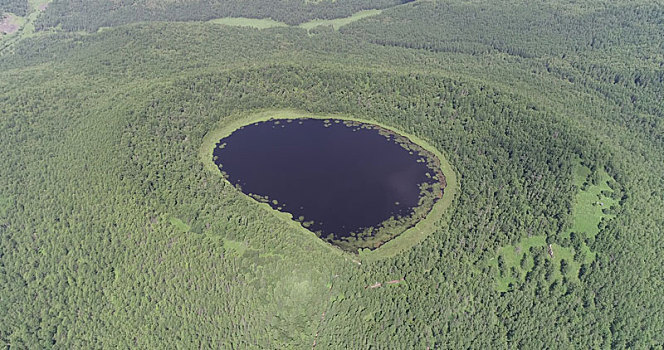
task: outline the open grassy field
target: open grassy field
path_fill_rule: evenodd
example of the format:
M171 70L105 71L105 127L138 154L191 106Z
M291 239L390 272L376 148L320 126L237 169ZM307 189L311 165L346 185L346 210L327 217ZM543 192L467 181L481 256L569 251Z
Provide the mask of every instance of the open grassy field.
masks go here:
M341 27L361 19L377 15L383 12L381 10L373 9L371 10L366 10L358 12L348 17L340 18L329 20L320 20L318 19L303 23L297 26L308 30L320 26L332 26L336 31Z
M258 29L262 29L278 27L288 27L288 24L270 19L260 19L240 17L226 17L208 21L208 23L220 24L225 25L243 27L250 27Z
M594 237L599 231L598 225L602 219L611 219L616 215L604 212L613 206L618 205L618 201L610 196L614 191L609 185L610 178L608 174L602 169L598 171L597 184L592 184L590 178L591 174L591 170L584 166L578 166L575 171L575 186L580 189L576 197L573 209L573 225L570 231L567 232L567 237L572 232L584 232L590 237Z
M308 30L320 26L331 26L336 30L343 26L365 18L377 15L383 12L381 10L373 9L360 11L350 16L346 17L328 20L317 19L302 23L294 27L303 28ZM207 21L210 23L242 27L250 27L258 29L263 29L279 27L293 27L283 22L281 22L271 19L260 19L241 17L225 17Z

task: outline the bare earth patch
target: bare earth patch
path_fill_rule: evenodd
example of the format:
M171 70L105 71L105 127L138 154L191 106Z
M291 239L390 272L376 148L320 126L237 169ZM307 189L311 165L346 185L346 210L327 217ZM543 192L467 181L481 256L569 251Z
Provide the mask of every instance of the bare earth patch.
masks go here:
M16 32L19 28L19 26L14 17L10 15L5 15L0 22L0 31L4 34L10 34Z
M37 7L39 11L43 11L48 7L49 3L47 2L48 3L44 3L37 6L39 7Z

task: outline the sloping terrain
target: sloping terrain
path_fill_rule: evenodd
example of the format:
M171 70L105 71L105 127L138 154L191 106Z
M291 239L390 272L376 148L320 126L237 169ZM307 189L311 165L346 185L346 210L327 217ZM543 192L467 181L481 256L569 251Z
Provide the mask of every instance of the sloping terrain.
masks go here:
M664 214L664 107L661 100L664 66L659 35L663 18L656 3L613 4L598 1L575 7L566 2L542 3L453 1L404 5L335 29L325 27L252 29L208 23L144 23L121 25L96 33L74 33L63 28L21 39L0 60L0 344L20 348L291 348L295 349L386 348L656 348L664 343L664 279L662 261ZM292 109L321 114L340 113L389 125L422 139L444 153L460 179L457 197L423 242L393 257L369 260L335 251L261 207L205 169L198 157L203 137L219 122L267 109ZM602 48L580 45L587 40L584 30L569 30L569 17L588 16L616 24L595 27L595 38L614 38ZM440 20L439 6L451 6L461 18L486 18L452 24ZM535 31L512 20L515 12L545 26ZM452 37L462 49L451 51L444 37ZM635 12L648 19L627 25ZM523 248L519 259L504 254ZM587 257L574 257L571 252L586 251Z
M196 0L174 1L136 0L118 2L102 0L56 0L38 24L39 30L58 27L68 31L95 31L101 27L109 27L138 22L153 21L205 21L218 18L231 17L244 17L260 19L271 19L291 25L295 25L316 19L328 20L350 16L357 12L375 9L381 9L406 3L413 0L321 0L317 1L297 0Z

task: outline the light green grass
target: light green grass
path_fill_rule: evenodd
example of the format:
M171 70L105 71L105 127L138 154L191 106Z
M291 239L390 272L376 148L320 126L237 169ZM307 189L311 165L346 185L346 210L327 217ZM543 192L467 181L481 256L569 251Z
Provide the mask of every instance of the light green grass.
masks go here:
M336 31L341 27L364 18L377 15L383 12L382 10L373 9L367 10L360 11L348 17L326 20L317 19L306 22L297 26L308 30L320 26L332 26Z
M498 255L502 255L505 260L506 266L515 266L519 264L522 257L524 253L528 252L531 247L546 247L546 237L542 235L524 238L516 245L512 246L512 245L501 248Z
M174 217L170 217L169 220L169 222L179 230L185 233L190 231L190 226L188 225L178 218Z
M498 268L498 257L502 256L505 262L505 270L509 272L504 276L497 275L497 285L496 289L499 291L507 291L510 283L516 283L518 279L508 274L512 267L516 267L522 276L533 267L533 259L529 254L528 258L528 262L526 270L520 269L520 262L524 254L527 254L530 248L540 246L542 247L546 245L546 237L543 235L524 238L519 244L506 246L499 249L496 258L491 260L491 264L497 268Z
M565 237L570 237L571 232L581 233L585 233L588 238L594 238L599 232L598 224L603 220L608 220L616 216L612 214L605 214L602 209L607 209L618 205L618 201L601 193L614 193L608 184L610 177L603 169L598 171L599 180L597 185L590 184L589 177L592 171L587 167L578 164L575 170L575 184L579 189L573 208L573 224L571 229L566 232ZM595 258L595 253L583 242L582 247L586 257L585 262L590 264ZM585 190L581 190L585 181L589 183Z
M210 23L226 25L233 26L246 27L250 27L260 29L272 28L277 27L288 27L288 24L270 19L259 19L240 17L226 17L207 21Z
M447 186L442 199L436 202L430 213L413 227L374 250L361 250L358 258L365 262L372 261L393 256L408 249L425 239L434 229L435 223L442 218L443 214L449 207L457 195L460 185L455 171L441 152L420 138L408 134L376 121L362 119L340 114L313 114L297 110L282 109L278 110L264 110L257 112L232 116L220 121L203 139L199 154L200 161L204 164L204 168L220 177L222 175L213 160L213 153L218 141L243 126L272 119L300 119L304 118L325 119L340 119L376 125L392 131L408 138L425 149L433 153L440 159L442 171L446 178ZM312 232L303 227L300 223L294 220L291 214L274 210L268 203L260 203L243 194L246 199L288 222L291 227L329 248L330 251L356 261L358 256L344 251L331 244L320 239ZM227 186L233 186L232 184L226 181Z
M272 20L274 19L259 19L240 17L227 17L214 19L207 22L210 23L242 27L250 27L260 29L265 29L279 27L298 27L308 30L320 26L331 26L336 30L343 26L367 17L374 16L380 14L382 10L373 9L360 11L350 16L346 17L328 20L316 19L295 26L291 26L283 22Z
M3 42L0 46L0 54L11 48L14 44L22 39L44 34L47 32L36 32L35 30L34 23L41 14L43 12L37 9L41 5L50 3L53 0L29 0L29 14L24 17L16 16L12 15L14 23L18 24L19 26L18 30L10 35L0 36L0 42Z
M573 226L565 233L564 238L569 238L571 232L584 233L591 239L600 232L598 226L602 219L612 219L615 215L603 213L603 209L618 205L618 201L604 195L602 191L610 193L614 192L609 186L610 177L603 169L598 171L598 185L590 184L591 169L578 163L574 171L574 183L578 190L572 210L573 218ZM503 276L498 275L496 281L496 291L507 291L510 283L524 282L509 274L511 267L515 267L522 278L533 266L532 257L528 256L528 262L523 270L520 265L521 260L531 247L547 247L545 235L525 238L514 246L506 246L499 249L496 256L489 263L497 268L497 260L500 255L504 260L507 273ZM568 278L577 279L581 263L574 260L575 250L571 247L562 247L556 244L552 244L554 254L555 278L561 277L560 268L560 262L563 258L569 265ZM595 252L591 251L584 242L581 248L585 254L585 263L591 263L595 258ZM584 188L586 181L588 185Z
M41 14L42 12L37 8L41 5L47 4L51 2L51 0L29 0L30 12L26 18L22 26L21 33L21 38L33 37L37 34L35 30L34 23Z
M242 256L247 249L247 246L243 243L238 241L234 241L229 239L223 239L223 243L224 249L231 251L236 255L238 256Z
M608 185L609 175L603 170L599 170L599 182L596 186L591 184L584 190L580 190L577 195L573 209L574 220L573 225L567 236L572 232L585 232L589 237L593 237L599 232L598 225L603 218L610 219L616 215L603 213L603 209L608 209L615 205L618 205L618 201L610 197L603 195L601 191L614 192ZM575 185L580 189L587 180L590 173L590 169L584 166L577 166L575 173Z
M534 262L533 257L529 251L531 247L540 247L548 250L546 242L546 236L540 235L525 238L517 244L505 246L499 249L497 256L490 261L490 265L494 266L498 271L498 257L503 257L505 266L504 268L505 274L501 277L499 271L496 280L496 290L500 292L504 292L509 290L509 284L523 283L528 272L534 267ZM560 270L562 260L566 261L570 267L566 277L572 279L578 279L578 271L581 265L574 261L574 251L572 248L562 247L556 244L552 244L553 258L551 258L547 255L554 267L553 280L560 280L562 277ZM514 267L517 271L519 276L513 276L511 271ZM521 268L521 261L525 255L526 261L525 266Z

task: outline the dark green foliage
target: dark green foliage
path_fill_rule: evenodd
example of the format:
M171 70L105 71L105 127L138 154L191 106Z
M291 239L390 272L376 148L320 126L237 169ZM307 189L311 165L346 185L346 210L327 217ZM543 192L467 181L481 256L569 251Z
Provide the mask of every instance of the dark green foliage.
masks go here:
M649 49L662 48L659 40L664 34L664 30L661 26L661 19L664 15L664 8L658 3L627 4L623 2L610 3L594 6L588 2L579 4L559 2L489 1L467 2L453 1L449 2L421 2L389 11L359 23L352 24L342 29L346 33L383 45L391 45L435 51L458 52L477 54L492 52L501 52L526 58L538 57L549 54L562 56L587 51L600 51L614 48L653 44Z
M57 34L18 41L13 54L0 57L0 296L0 343L22 348L309 348L316 339L316 349L365 348L657 348L664 344L664 277L661 271L664 228L664 156L661 48L661 8L654 3L586 4L571 12L566 2L522 3L524 10L492 4L482 13L473 5L454 1L449 4L419 2L352 25L345 32L321 31L311 37L299 29L246 30L191 23L160 23L125 26L91 35ZM197 159L201 139L219 119L262 108L294 108L312 112L349 114L391 125L423 139L445 152L460 176L460 195L431 236L405 253L383 260L357 264L306 238L204 169ZM607 170L621 203L592 239L578 233L567 238L575 192L573 169L579 160L590 168ZM545 248L532 248L530 261L514 262L530 268L504 292L495 292L496 268L488 263L498 249L532 235L547 235L546 242L576 249L585 245L596 255L590 263L582 256L554 265ZM567 23L569 39L558 40L562 29L530 29L517 14ZM463 19L478 16L487 20L459 23L456 33L436 7L447 6ZM423 41L445 46L441 38L457 36L461 50L419 50ZM581 25L591 19L593 34L603 46L594 49ZM491 36L501 45L478 52L466 47L489 45L482 35ZM399 39L398 45L371 45L368 41L378 42L380 36ZM578 275L558 273L582 261ZM502 275L519 274L519 269L503 269ZM409 29L401 38L396 28Z
M23 16L27 15L29 9L29 5L28 0L0 0L0 20L3 13L12 13L18 16Z

